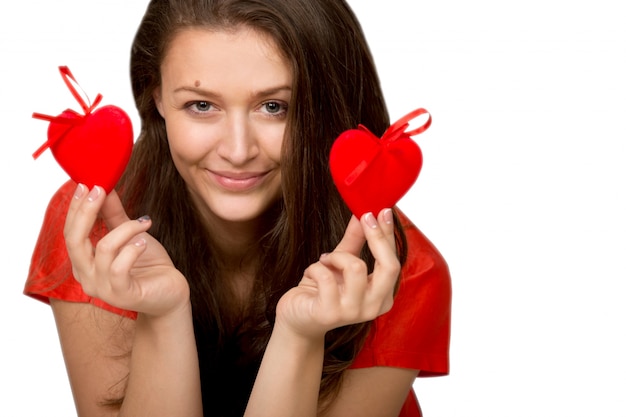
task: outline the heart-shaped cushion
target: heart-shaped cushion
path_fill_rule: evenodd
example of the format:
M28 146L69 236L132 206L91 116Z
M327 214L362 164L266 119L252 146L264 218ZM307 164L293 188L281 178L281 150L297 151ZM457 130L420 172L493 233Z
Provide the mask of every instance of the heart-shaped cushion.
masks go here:
M421 133L429 127L431 122L430 114L424 126L409 132L405 132L409 119L428 112L423 109L418 109L401 119L390 127L380 139L363 126L343 132L335 141L331 149L329 160L331 174L338 191L353 214L360 218L364 214L370 212L377 216L382 209L393 207L406 193L416 181L422 166L422 153L417 143L412 140L410 136Z
M67 110L51 121L48 130L48 142L52 153L57 162L70 177L75 182L84 184L91 189L95 184L103 187L107 193L113 189L123 173L131 155L133 144L133 134L132 123L128 115L121 108L111 105L106 105L87 115L77 114L71 110ZM77 122L71 124L67 120Z
M76 90L76 81L68 67L62 65L59 69L64 81L72 94L82 107L84 115L69 109L55 117L33 112L33 118L45 120L50 122L47 134L48 139L32 156L36 158L49 147L54 157L67 174L76 182L84 184L91 189L96 185L101 186L108 193L113 189L124 171L132 153L133 141L133 131L131 119L122 109L111 104L94 111L103 97L99 94L90 106Z

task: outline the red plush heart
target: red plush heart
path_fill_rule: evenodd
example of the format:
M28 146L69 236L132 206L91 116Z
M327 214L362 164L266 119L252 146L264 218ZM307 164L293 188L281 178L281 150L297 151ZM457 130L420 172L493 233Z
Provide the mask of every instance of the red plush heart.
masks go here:
M422 155L420 147L409 137L424 132L431 124L431 115L422 127L405 133L409 120L419 115L429 113L423 109L418 109L393 124L380 139L363 126L343 132L336 140L331 149L329 162L332 177L339 192L349 208L359 218L365 213L370 212L377 216L382 209L393 207L406 193L417 179L422 165Z
M57 119L77 120L78 124L69 124L53 120L50 124L48 131L48 140L52 154L61 167L75 182L84 184L91 189L95 184L103 187L108 193L113 189L124 171L131 154L133 143L133 133L131 120L123 110L112 105L102 107L90 114L83 116L69 110L62 113Z
M33 117L50 121L48 132L48 141L32 156L37 157L48 147L59 164L64 170L75 182L84 184L90 188L96 185L103 187L107 193L113 189L124 171L131 155L133 144L133 134L132 123L128 115L120 108L109 104L93 112L94 107L100 102L101 94L96 99L93 105L88 106L77 93L70 81L75 81L67 67L60 67L61 73L66 83L85 111L84 116L70 109L55 117L48 116L35 113Z

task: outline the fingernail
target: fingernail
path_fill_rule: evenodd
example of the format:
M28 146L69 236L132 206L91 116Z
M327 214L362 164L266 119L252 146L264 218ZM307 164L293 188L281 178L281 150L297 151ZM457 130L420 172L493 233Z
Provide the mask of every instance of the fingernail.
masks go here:
M385 209L383 213L383 218L386 224L392 224L393 222L393 213L391 209Z
M88 201L92 202L96 200L99 196L101 191L100 192L100 187L96 186L89 192L88 197Z
M371 228L376 228L378 225L376 219L371 212L364 214L364 219L366 224Z
M141 223L148 222L150 219L151 218L147 215L145 215L140 217L136 220Z
M85 186L82 184L78 184L78 185L75 191L74 196L75 199L80 199L84 194Z
M320 255L320 259L325 257L328 256L328 253L323 253Z
M134 243L135 246L140 247L145 245L146 244L146 240L143 238L138 238Z

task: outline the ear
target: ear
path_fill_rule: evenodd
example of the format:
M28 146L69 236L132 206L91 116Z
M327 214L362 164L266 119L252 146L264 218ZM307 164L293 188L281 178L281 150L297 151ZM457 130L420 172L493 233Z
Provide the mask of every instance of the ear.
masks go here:
M162 99L161 88L159 85L153 92L153 99L155 103L155 105L160 115L164 118L163 106Z

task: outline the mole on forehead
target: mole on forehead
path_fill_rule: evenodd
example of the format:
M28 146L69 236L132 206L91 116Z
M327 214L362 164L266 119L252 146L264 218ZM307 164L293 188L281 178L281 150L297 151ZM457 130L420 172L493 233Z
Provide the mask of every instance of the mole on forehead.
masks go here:
M201 82L198 80L196 80L194 84L196 86L194 87L199 87L201 86Z

